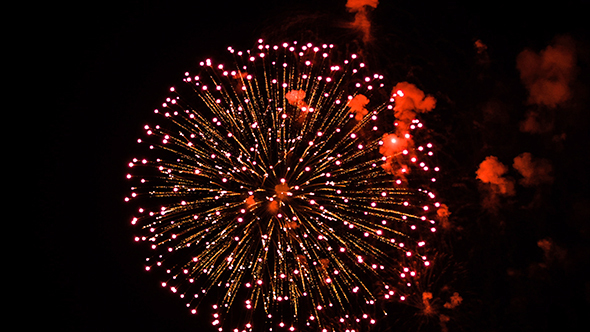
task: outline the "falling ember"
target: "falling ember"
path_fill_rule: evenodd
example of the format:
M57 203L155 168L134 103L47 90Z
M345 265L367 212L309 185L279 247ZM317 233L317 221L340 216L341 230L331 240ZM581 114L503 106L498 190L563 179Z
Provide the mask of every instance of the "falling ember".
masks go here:
M200 315L203 305L213 309L211 323L221 330L268 330L282 327L291 331L368 330L384 313L379 313L380 301L400 301L417 296L410 286L422 271L404 272L404 266L427 266L428 239L433 236L436 213L434 194L423 188L438 169L432 159L432 144L418 145L415 134L424 127L417 119L410 119L403 132L391 123L377 123L381 113L392 113L397 104L392 100L383 100L383 76L370 73L357 55L349 55L341 65L331 58L335 46L292 43L269 45L260 40L256 49L243 52L228 48L236 63L223 64L211 59L202 62L196 73L186 72L183 84L174 87L162 108L156 111L166 125L145 127L146 138L137 141L146 148L147 157L132 160L127 178L134 186L125 201L144 203L132 220L138 232L135 241L148 244L154 254L147 259L145 269L151 273L163 272L163 286L185 299L190 312ZM396 290L384 291L383 284Z

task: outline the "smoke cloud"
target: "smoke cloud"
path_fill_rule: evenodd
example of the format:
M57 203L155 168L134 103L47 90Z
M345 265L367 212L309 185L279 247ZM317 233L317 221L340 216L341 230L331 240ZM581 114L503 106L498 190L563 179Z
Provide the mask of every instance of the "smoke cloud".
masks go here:
M402 153L402 151L408 147L408 140L399 137L395 134L384 134L382 141L383 141L383 145L379 148L382 155L389 156L393 156L391 155Z
M355 119L358 121L362 120L363 117L369 113L369 111L364 107L369 103L369 99L365 96L361 94L359 94L349 101L348 104L351 113L355 113Z
M449 218L451 214L447 205L445 204L441 204L437 211L437 215L439 222L443 229L448 230L452 229L452 224L450 223Z
M508 167L503 164L494 156L488 156L480 163L479 168L476 172L476 178L481 181L480 190L482 197L482 207L491 212L496 212L500 206L500 197L505 196L515 196L515 186L513 180L504 176L508 170Z
M477 57L476 57L479 64L487 64L490 62L488 53L487 52L487 45L483 43L480 39L477 39L474 43L474 47L477 53Z
M546 106L552 108L568 100L571 96L570 83L574 80L576 64L576 58L573 40L569 37L558 37L554 43L538 53L527 48L519 54L516 60L521 79L529 93L528 103L533 104Z
M520 131L535 134L547 133L553 130L554 126L554 122L553 115L548 112L544 112L540 110L530 110L526 112L525 120L520 123Z
M302 99L304 99L306 95L305 91L301 90L290 90L285 96L285 97L290 105L296 106L302 109L303 110L307 110L307 103Z
M480 39L478 39L474 42L474 46L478 54L480 54L485 53L487 49L487 45L483 43Z
M567 256L567 250L555 244L554 240L550 238L546 238L538 241L537 246L543 250L544 256L544 263L540 265L543 267L547 267L554 264L564 264L566 260Z
M531 153L525 152L514 158L513 167L524 177L518 182L526 187L537 186L543 184L549 184L553 182L552 170L552 166L548 159L534 158Z
M403 152L414 144L408 129L418 113L422 113L430 111L436 106L436 99L429 95L427 95L413 84L406 82L400 82L393 87L392 95L395 99L394 115L396 119L396 129L395 133L384 134L382 140L383 144L380 148L380 153L385 156L387 160L383 167L388 171L398 176L403 180L409 170L404 161L407 156Z
M513 180L504 177L504 174L508 171L508 167L507 167L499 161L497 157L493 156L488 156L479 166L479 168L476 172L476 178L480 180L483 183L489 183L492 193L508 196L513 196L515 193Z
M362 32L363 36L363 41L368 43L371 39L371 23L368 17L369 8L376 8L379 2L378 0L348 0L346 4L347 10L352 13L355 13L355 17L354 21L350 25L351 27Z
M453 309L457 307L462 303L463 299L459 294L458 292L453 292L455 293L451 296L450 301L445 303L444 306L445 308L449 309Z
M407 127L416 116L417 113L423 113L431 111L436 105L436 99L431 95L426 96L424 92L418 88L413 84L406 82L400 82L394 86L392 94L395 98L395 108L394 106L395 117Z
M401 179L404 179L409 169L404 162L403 151L407 149L409 144L413 143L411 140L398 137L398 135L393 133L389 134L384 134L382 141L383 143L378 151L384 156L387 157L386 161L383 165L383 167L386 171L395 175Z

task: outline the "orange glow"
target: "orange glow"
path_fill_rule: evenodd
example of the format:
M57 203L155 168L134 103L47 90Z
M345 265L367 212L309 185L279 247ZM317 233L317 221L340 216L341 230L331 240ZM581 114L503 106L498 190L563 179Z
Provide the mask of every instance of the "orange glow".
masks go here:
M284 183L282 183L275 186L275 192L278 199L282 200L288 197L289 190L290 189L288 185Z
M292 90L287 93L286 93L285 97L290 105L296 106L297 107L304 111L307 110L308 106L306 102L303 100L306 96L306 92L302 90Z
M531 153L525 152L514 158L513 167L524 177L518 182L526 187L537 186L543 184L549 184L553 182L552 169L552 165L548 159L534 158Z
M490 183L492 192L508 196L513 196L515 193L513 180L503 177L503 176L509 169L499 161L497 157L493 156L488 156L480 165L476 173L478 179L484 183Z
M395 154L400 152L407 148L409 142L405 139L400 138L395 134L384 134L383 139L382 137L383 144L380 148L379 152L383 155L387 157L391 157Z
M255 204L255 200L253 195L250 195L246 200L246 205L247 203L248 207L250 207Z
M379 2L378 0L347 0L346 7L348 11L355 14L354 21L350 23L350 27L360 31L362 33L364 42L369 42L372 38L370 33L371 23L368 18L369 8L376 8Z
M358 121L362 120L363 117L369 113L369 111L364 107L368 104L369 100L367 97L361 94L358 94L348 102L348 106L350 107L350 112L355 114L355 119Z
M576 73L576 54L573 40L569 37L561 37L556 39L554 43L538 53L528 49L524 50L518 55L516 60L521 79L529 93L528 102L531 104L544 105L552 108L568 100L571 96L570 85L574 78Z

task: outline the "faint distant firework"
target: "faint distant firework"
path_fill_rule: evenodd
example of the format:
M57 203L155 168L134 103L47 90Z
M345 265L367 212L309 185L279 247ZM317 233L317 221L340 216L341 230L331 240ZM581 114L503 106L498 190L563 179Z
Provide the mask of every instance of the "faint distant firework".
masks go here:
M145 138L139 139L144 156L132 159L127 177L133 183L128 201L138 201L136 216L131 220L138 233L134 240L149 245L153 253L146 261L146 271L161 270L162 285L182 298L191 312L210 314L212 324L220 331L366 331L385 314L383 302L405 301L414 294L412 284L429 265L427 239L436 231L434 219L439 204L428 187L439 168L432 164L433 146L429 142L419 143L422 124L417 118L405 123L392 120L395 99L403 97L403 90L392 94L385 87L382 75L370 73L357 55L351 54L338 61L333 45L302 44L297 42L269 45L260 40L256 48L243 52L228 48L235 60L230 66L206 59L195 73L187 72L181 85L170 89L170 95L155 113L163 117L162 125L145 125Z

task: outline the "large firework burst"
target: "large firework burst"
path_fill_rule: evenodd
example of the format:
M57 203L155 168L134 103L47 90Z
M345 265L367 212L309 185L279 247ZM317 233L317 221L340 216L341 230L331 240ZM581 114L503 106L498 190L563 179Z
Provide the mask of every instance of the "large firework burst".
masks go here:
M156 113L166 118L163 125L145 125L146 139L137 140L146 147L145 157L133 159L128 177L134 183L129 200L139 199L142 205L131 223L139 227L136 241L148 243L154 254L147 259L146 270L161 268L166 279L161 284L182 297L192 312L210 311L212 322L220 331L302 330L325 331L364 330L384 314L379 304L383 301L405 301L411 293L413 280L431 263L425 255L427 236L435 231L432 214L438 205L433 193L420 185L434 180L430 173L439 170L428 162L433 152L431 143L420 145L415 138L423 126L418 119L408 119L387 124L381 117L392 117L396 98L403 98L403 91L384 93L383 76L368 73L365 66L354 53L336 64L333 46L292 43L268 45L259 40L258 48L241 53L229 48L235 60L231 67L209 60L201 62L197 73L186 73L182 86L170 88L170 96Z

